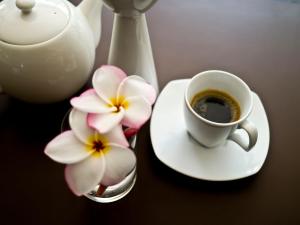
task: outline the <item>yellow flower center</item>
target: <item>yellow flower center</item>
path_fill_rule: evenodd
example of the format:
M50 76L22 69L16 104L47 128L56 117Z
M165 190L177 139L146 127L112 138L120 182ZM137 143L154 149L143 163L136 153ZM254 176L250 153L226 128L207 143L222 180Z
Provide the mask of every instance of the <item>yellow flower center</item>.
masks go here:
M106 154L110 149L110 147L107 138L98 133L97 134L90 136L87 141L86 148L87 151L92 152L92 156L99 157L103 154Z
M125 110L129 107L129 103L125 98L124 96L120 96L117 98L112 98L110 99L111 103L110 107L111 106L116 107L116 110L113 112L117 113L120 112L121 108L125 109Z
M94 140L92 147L93 150L94 148L94 151L99 152L105 148L104 144L100 141L98 141Z

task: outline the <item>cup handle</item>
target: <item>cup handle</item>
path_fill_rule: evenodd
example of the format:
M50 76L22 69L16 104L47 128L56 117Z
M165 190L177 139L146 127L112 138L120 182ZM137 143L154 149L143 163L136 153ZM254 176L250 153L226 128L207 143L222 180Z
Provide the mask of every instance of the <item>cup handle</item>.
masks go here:
M256 144L258 136L258 132L256 126L251 122L249 120L245 120L238 126L237 130L236 130L229 136L229 140L230 139L238 144L246 151L250 151L255 144ZM242 129L246 131L249 137L249 141L248 145L244 143L240 137L240 136L237 131L238 129Z

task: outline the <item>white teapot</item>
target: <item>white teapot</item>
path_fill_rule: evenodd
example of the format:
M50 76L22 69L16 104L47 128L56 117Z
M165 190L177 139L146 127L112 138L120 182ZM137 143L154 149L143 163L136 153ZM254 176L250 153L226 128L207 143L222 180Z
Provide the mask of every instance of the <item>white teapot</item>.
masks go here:
M87 81L93 67L95 58L95 50L100 40L101 26L101 18L102 0L84 0L76 7L66 0L4 0L0 5L0 89L2 88L5 93L29 102L46 103L59 101L69 97L81 88Z

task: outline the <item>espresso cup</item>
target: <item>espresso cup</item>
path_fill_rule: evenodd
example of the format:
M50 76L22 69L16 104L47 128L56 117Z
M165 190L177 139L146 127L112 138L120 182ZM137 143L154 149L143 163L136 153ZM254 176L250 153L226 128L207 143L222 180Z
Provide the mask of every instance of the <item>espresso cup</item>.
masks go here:
M245 151L249 151L257 143L258 132L256 126L250 121L248 119L253 107L253 101L252 92L245 82L236 76L227 72L216 70L210 70L199 73L190 80L185 92L184 117L185 117L186 129L191 136L202 145L209 148L215 147L224 144L229 139L230 139L240 145ZM239 107L239 115L234 121L224 122L218 122L207 119L198 112L196 112L192 105L192 102L199 93L203 93L208 90L214 90L223 93L235 100ZM243 141L238 133L238 129L244 129L248 135L249 139L248 145ZM219 114L218 107L214 113L217 115Z

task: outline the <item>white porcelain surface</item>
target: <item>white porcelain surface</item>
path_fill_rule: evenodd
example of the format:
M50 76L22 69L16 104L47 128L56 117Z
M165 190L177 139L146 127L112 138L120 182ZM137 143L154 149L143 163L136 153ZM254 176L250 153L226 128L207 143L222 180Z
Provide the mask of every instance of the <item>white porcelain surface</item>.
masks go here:
M254 123L247 119L253 107L253 98L251 90L245 82L238 77L228 72L217 70L207 70L209 71L204 71L194 76L190 81L185 91L184 117L186 123L186 127L190 135L203 145L207 147L215 147L225 142L229 138L235 141L247 151L251 150L253 145L255 145L257 138L257 129ZM218 90L228 94L237 101L240 108L240 116L238 120L226 123L221 123L210 121L199 115L194 111L191 105L192 100L197 93L208 90ZM244 145L244 143L239 141L239 139L231 138L236 132L240 132L240 129L244 129L249 135L250 145Z
M83 0L80 5L76 7L66 0L55 0L62 3L54 5L52 9L60 10L65 4L70 14L67 25L57 35L39 43L31 44L10 44L9 40L0 40L0 85L3 89L5 93L26 101L33 102L43 103L59 101L68 98L82 87L88 79L94 64L95 56L95 50L99 42L101 29L100 22L101 16L102 0ZM46 29L52 30L48 27L49 23L41 23L40 25L31 27L29 31L33 34L37 34ZM7 1L16 2L12 0L7 0L1 3L0 8L4 7ZM36 6L39 10L37 2L30 14L34 12ZM17 35L22 39L22 34ZM35 0L37 1L47 1L45 0ZM14 7L19 11L18 7ZM26 22L30 23L30 20Z
M170 82L163 90L158 98L153 111L150 128L152 145L157 158L163 163L173 169L185 175L200 179L218 181L232 180L246 177L257 173L261 168L267 156L269 145L269 126L266 114L262 104L258 96L253 92L253 110L249 117L257 126L259 136L256 144L250 152L243 151L239 145L230 140L226 141L223 145L213 148L208 149L200 145L191 137L187 133L183 115L184 93L186 87L188 83L189 79L179 80ZM240 139L248 140L246 133L240 132Z
M54 37L62 31L67 26L70 16L70 12L66 2L59 0L38 0L32 1L35 3L31 10L27 12L23 12L26 7L26 0L21 0L17 1L13 0L4 0L0 6L0 40L10 44L21 45L30 45L46 41ZM17 3L19 3L19 7L17 7Z
M152 51L145 14L143 12L150 8L157 0L127 0L123 1L113 0L104 0L105 4L107 5L115 12L114 17L113 29L108 61L108 64L116 65L124 70L128 75L139 75L155 87L158 92L158 85L156 71L152 53Z
M112 9L116 13L124 13L125 10L126 12L135 10L140 12L141 13L146 11L158 0L121 0L123 1L117 0L104 0L105 4Z

